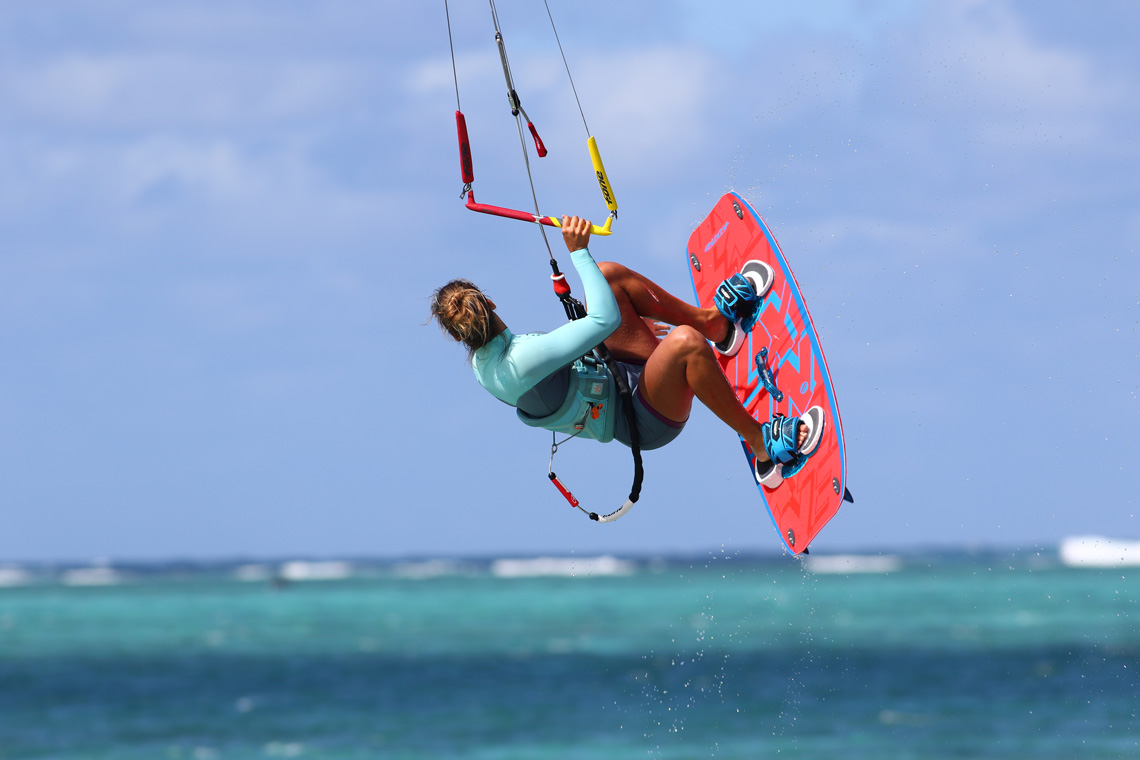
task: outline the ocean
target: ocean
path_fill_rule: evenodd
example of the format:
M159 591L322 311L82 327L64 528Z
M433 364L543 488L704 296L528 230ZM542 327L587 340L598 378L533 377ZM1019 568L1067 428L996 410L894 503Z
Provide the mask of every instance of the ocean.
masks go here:
M687 558L581 558L99 566L94 568L0 567L0 760L129 760L253 758L559 760L821 758L943 758L1140 758L1140 616L1136 568L1067 567L1053 550L809 558L736 556L719 553Z

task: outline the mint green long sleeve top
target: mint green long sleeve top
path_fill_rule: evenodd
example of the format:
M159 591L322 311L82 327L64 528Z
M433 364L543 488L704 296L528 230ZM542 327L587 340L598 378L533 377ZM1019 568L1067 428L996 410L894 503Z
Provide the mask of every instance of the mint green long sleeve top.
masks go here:
M473 353L472 364L477 381L495 397L513 406L518 406L519 399L542 382L587 353L606 339L617 329L621 321L619 308L610 286L586 248L571 253L571 260L581 280L587 309L587 317L571 321L549 333L513 335L508 328Z

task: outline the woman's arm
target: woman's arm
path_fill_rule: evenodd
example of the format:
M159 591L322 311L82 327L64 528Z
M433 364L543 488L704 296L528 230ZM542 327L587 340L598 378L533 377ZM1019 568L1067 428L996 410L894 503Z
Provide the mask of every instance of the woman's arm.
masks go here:
M530 383L529 387L587 353L611 335L619 327L621 320L619 308L610 286L586 247L590 236L590 222L576 217L563 217L563 236L574 266L582 282L587 311L586 317L572 321L547 334L530 338L519 346L519 351L510 358L519 377Z

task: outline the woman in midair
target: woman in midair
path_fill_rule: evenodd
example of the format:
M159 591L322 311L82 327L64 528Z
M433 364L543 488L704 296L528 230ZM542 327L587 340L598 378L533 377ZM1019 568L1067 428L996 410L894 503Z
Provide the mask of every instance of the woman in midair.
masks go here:
M587 315L545 334L513 334L498 314L496 304L470 281L456 279L435 291L430 310L445 332L468 347L476 378L493 396L514 407L525 424L606 442L615 438L629 446L631 442L627 418L606 366L579 360L604 341L633 392L632 399L642 449L657 449L675 439L688 420L694 396L744 439L755 455L757 481L775 489L783 479L781 466L813 453L823 433L823 409L815 406L801 417L780 417L764 424L752 418L740 403L718 363L714 351L734 353L755 321L757 309L774 277L770 266L754 261L747 277L737 274L719 286L715 308L695 308L662 289L640 274L614 262L596 263L588 250L591 222L575 217L562 217L562 236L584 287ZM662 339L654 322L675 326Z

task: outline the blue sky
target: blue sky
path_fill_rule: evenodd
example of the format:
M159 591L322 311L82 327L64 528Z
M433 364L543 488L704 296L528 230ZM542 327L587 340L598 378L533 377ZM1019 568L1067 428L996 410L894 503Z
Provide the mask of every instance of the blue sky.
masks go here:
M551 330L564 319L547 286L546 252L533 226L474 215L462 208L453 115L456 105L442 4L321 2L7 3L0 10L0 176L0 560L639 552L779 550L733 435L701 408L677 442L648 456L642 503L620 523L599 527L566 508L545 477L550 441L476 386L460 350L425 322L430 291L455 275L481 282L515 331ZM827 354L845 422L850 487L856 497L816 540L817 551L956 545L1036 546L1076 533L1140 536L1135 480L1140 416L1140 187L1135 156L1140 116L1140 9L1132 2L1068 3L1003 0L767 2L550 2L586 114L622 208L615 236L591 246L597 258L620 260L687 298L686 235L725 190L742 192L766 218L795 269ZM552 152L535 165L543 213L603 216L580 121L541 2L500 0L498 9L522 100ZM454 0L451 7L463 108L471 128L479 200L525 208L529 197L484 3ZM584 442L561 450L557 470L588 506L610 510L625 496L631 471L627 449Z

